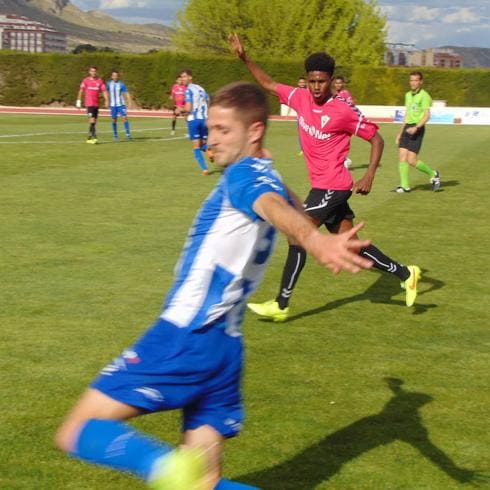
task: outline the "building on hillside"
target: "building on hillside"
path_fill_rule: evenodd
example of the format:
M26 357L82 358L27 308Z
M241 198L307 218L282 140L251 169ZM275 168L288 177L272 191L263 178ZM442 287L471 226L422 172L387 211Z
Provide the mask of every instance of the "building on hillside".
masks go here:
M50 52L66 52L66 35L57 31L50 26L39 22L30 20L26 17L12 14L0 14L0 49L8 49L35 53Z
M411 54L415 49L415 44L399 43L386 43L386 47L384 59L386 65L393 66L408 66Z
M413 66L439 67L446 68L459 68L463 66L463 62L462 57L453 50L448 48L432 48L412 52L410 58L410 65Z

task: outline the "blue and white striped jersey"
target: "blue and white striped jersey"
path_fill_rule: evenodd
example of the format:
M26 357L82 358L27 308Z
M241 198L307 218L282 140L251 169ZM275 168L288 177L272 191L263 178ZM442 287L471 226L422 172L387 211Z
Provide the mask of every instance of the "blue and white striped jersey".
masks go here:
M189 232L187 240L175 272L175 282L166 299L161 318L179 327L198 329L216 321L224 325L229 335L241 335L240 330L246 299L257 287L261 280L268 259L275 243L275 229L256 214L253 210L254 201L265 192L275 192L288 199L287 191L278 174L272 167L272 160L247 157L227 168L220 181L201 207Z
M128 92L126 85L120 80L116 82L111 79L107 84L107 90L109 94L109 103L110 107L118 107L126 105L124 98L122 94Z
M187 117L187 121L190 121L198 119L206 120L208 116L208 103L209 97L206 91L200 86L196 84L191 83L187 87L185 94L185 101L186 103L190 102L192 105L191 111Z

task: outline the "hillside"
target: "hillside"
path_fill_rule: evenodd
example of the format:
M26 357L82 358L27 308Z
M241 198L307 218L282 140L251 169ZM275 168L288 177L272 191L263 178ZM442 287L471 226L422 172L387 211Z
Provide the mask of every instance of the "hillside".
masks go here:
M84 12L67 0L0 0L0 13L4 14L9 13L22 15L34 20L49 24L57 30L67 34L69 50L79 44L90 44L100 47L108 47L118 50L132 52L145 52L152 49L167 48L171 45L169 39L171 30L165 26L156 24L140 25L128 24L117 20L104 13L97 11Z
M477 67L490 67L490 48L467 47L447 46L442 47L447 48L453 49L457 53L461 55L463 59L463 66L468 68Z

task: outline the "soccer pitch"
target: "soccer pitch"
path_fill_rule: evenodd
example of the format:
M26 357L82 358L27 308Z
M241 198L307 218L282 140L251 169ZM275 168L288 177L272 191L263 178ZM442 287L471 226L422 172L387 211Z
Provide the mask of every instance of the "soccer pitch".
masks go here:
M421 153L422 159L442 173L442 189L434 194L425 175L411 169L412 194L399 195L388 191L398 185L397 152L394 141L398 125L380 126L387 147L371 195L350 198L357 220L367 222L363 234L389 255L403 263L420 265L424 274L415 308L407 308L398 281L374 271L334 276L309 260L291 302L291 320L283 324L266 323L247 313L243 327L248 352L244 388L247 417L242 435L226 444L224 476L268 490L341 489L448 489L469 487L472 482L490 489L489 380L489 198L489 127L429 126ZM100 369L136 339L155 319L172 279L173 269L198 206L220 177L219 171L203 178L194 160L182 119L178 120L176 137L170 137L169 119L131 119L134 141L113 143L107 117L98 122L99 145L85 145L87 123L85 117L0 115L1 325L0 489L122 489L145 488L131 477L71 460L53 447L52 436L65 413ZM275 156L276 166L288 184L303 198L308 190L306 171L299 150L294 122L272 122L266 145ZM179 414L163 413L135 420L135 426L171 442L179 442ZM286 251L285 238L281 238L262 285L252 299L261 301L275 297ZM366 167L370 145L355 137L350 155L354 177L359 179Z

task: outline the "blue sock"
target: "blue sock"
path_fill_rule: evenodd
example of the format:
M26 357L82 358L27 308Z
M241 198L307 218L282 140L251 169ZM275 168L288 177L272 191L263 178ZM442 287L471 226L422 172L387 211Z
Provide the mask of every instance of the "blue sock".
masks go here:
M201 151L207 151L208 147L207 148L207 144L208 143L204 142L201 147Z
M254 487L224 479L220 479L220 480L218 484L214 489L215 490L261 490L257 487Z
M126 121L122 124L124 124L125 131L128 138L130 138L131 137L129 121Z
M90 419L83 427L78 437L75 450L71 455L88 462L109 467L117 470L130 472L145 480L149 478L154 462L163 455L173 450L171 446L138 432L127 424L113 420Z
M205 162L202 154L200 149L193 149L194 155L198 163L202 170L207 170L207 166Z
M113 122L112 125L112 127L114 138L117 138L118 136L117 126L117 122Z

